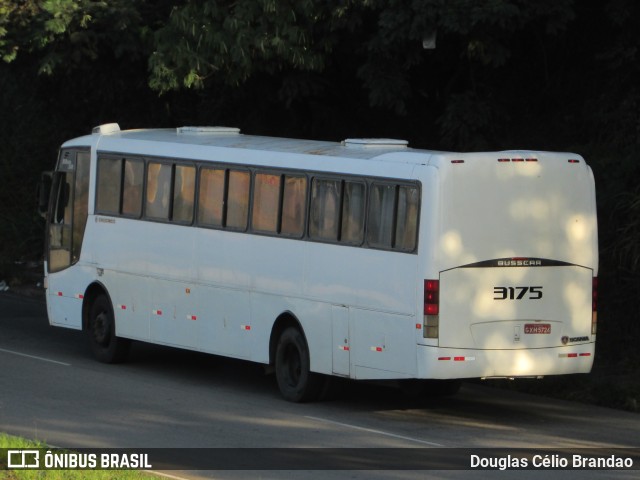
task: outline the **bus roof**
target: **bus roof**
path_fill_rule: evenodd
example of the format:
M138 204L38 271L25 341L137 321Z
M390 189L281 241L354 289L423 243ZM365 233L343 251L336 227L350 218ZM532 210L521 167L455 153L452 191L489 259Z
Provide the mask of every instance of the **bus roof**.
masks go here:
M211 152L218 149L228 149L237 153L253 151L264 152L268 154L292 154L315 158L326 157L337 159L377 160L381 162L400 163L416 165L431 165L440 168L452 163L483 159L488 156L493 159L503 157L528 157L547 152L518 151L462 153L410 148L405 140L381 138L351 138L338 142L294 139L240 134L240 129L227 127L181 127L173 129L149 129L121 130L117 124L107 124L93 128L93 134L67 141L62 147L77 146L93 146L100 151L136 154L161 155L168 157L185 157L206 160ZM578 155L564 153L552 153L563 157L582 158Z
M149 142L165 144L164 150L168 152L185 151L192 147L208 147L250 151L273 152L341 158L368 159L377 158L382 161L399 161L396 156L387 154L404 153L402 163L425 164L425 156L440 152L408 148L408 142L404 140L373 138L369 139L361 138L347 139L341 142L293 139L241 134L238 128L220 127L181 127L174 129L141 129L121 131L116 123L95 127L93 135L81 137L66 142L64 146L93 145L99 141L99 150L122 151L132 147L137 150ZM412 155L406 153L420 153L419 161Z

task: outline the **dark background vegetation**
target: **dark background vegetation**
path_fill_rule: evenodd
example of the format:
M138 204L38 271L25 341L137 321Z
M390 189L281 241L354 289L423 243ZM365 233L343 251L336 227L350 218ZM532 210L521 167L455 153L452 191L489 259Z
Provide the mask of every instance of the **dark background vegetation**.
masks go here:
M640 3L633 0L572 1L568 0L339 0L323 2L311 0L0 0L0 206L0 278L19 285L21 263L42 259L43 222L35 211L35 192L40 172L53 168L59 144L102 123L117 122L124 128L212 125L238 126L246 133L340 141L348 136L406 138L412 147L459 151L521 148L572 151L583 155L594 170L597 186L600 245L600 273L599 326L596 362L593 375L520 383L520 386L639 411L640 393L640 307L640 23ZM436 31L436 49L423 49L423 41Z

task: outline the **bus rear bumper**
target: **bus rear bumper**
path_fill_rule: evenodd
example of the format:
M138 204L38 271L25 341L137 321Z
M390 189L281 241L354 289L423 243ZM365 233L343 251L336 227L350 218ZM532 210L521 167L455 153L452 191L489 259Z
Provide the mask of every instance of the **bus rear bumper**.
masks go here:
M595 342L550 348L497 350L462 349L434 347L418 345L418 378L447 379L463 378L528 377L580 373L590 373L593 364L595 348Z

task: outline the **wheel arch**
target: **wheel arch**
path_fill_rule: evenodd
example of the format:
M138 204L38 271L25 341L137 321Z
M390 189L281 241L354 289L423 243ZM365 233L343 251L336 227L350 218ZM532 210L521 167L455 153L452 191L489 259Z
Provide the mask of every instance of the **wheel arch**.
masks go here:
M89 313L92 305L96 298L100 295L106 295L113 311L113 304L106 287L101 282L95 281L86 288L84 295L82 307L82 331L86 330L88 326Z
M287 328L292 327L296 328L299 330L303 337L308 349L308 342L303 328L297 317L290 311L285 311L278 316L272 327L269 343L269 365L274 365L275 363L276 351L279 339L281 335Z

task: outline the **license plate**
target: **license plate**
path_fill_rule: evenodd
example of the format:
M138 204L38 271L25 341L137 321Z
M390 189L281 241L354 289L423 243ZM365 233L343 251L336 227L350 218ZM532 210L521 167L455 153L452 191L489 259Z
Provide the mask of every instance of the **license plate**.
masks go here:
M524 329L524 334L551 334L551 324L525 324Z

